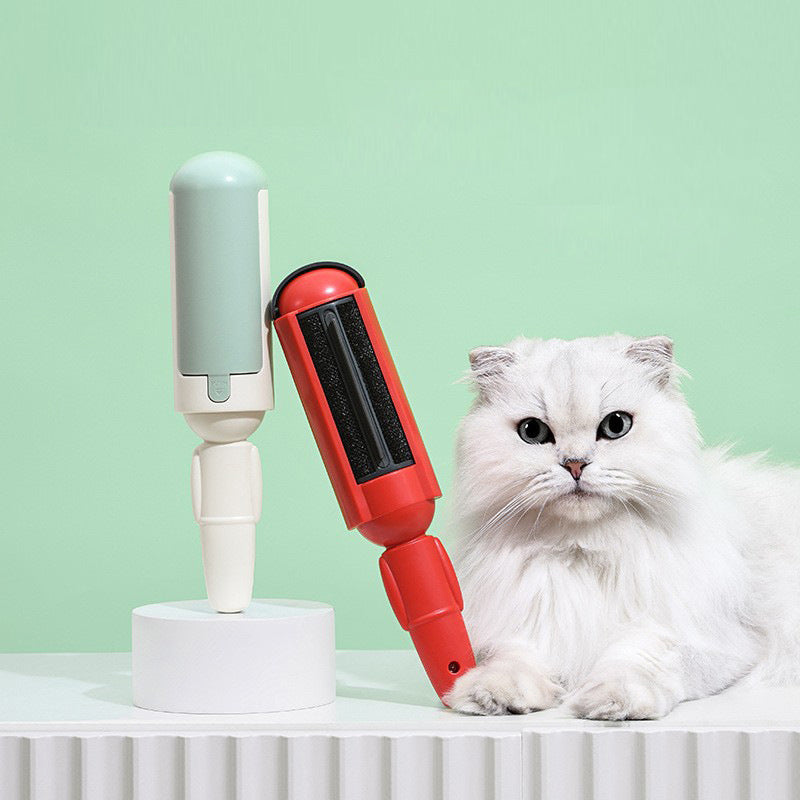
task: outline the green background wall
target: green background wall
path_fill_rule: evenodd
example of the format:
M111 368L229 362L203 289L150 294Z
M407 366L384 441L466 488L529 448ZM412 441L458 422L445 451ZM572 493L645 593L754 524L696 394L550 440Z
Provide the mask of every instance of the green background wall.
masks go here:
M196 152L227 148L249 154L266 168L270 186L273 278L311 260L330 258L354 264L364 273L442 485L450 485L453 432L470 399L459 379L469 348L524 334L569 337L618 331L672 334L680 361L694 377L685 386L708 442L735 440L740 451L770 448L776 458L795 461L800 453L798 328L800 173L800 6L792 2L542 3L496 6L363 3L95 4L79 2L50 7L7 6L0 35L0 166L1 364L0 649L7 651L128 649L130 608L143 603L203 594L198 537L190 509L188 473L195 437L172 408L167 189L174 168ZM345 530L279 349L276 360L277 407L253 438L263 457L266 513L258 534L257 595L321 599L336 605L339 647L406 647L378 581L377 548ZM446 529L446 502L438 511L434 531Z

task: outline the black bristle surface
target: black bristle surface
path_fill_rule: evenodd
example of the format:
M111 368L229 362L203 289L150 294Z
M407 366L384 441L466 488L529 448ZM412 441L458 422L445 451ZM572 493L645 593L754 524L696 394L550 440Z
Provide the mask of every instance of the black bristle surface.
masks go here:
M347 296L298 315L299 324L356 481L360 483L414 463L410 448L355 299Z
M412 460L412 456L408 443L378 362L358 307L356 302L352 300L339 306L339 315L365 384L382 432L394 462L399 463Z
M337 428L357 482L374 471L362 433L352 411L343 380L328 340L325 335L320 314L309 314L300 319L299 323Z

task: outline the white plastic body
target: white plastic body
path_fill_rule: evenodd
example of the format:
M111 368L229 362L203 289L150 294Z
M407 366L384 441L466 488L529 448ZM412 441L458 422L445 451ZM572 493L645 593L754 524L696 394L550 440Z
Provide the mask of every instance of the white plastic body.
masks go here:
M319 706L334 702L335 692L334 611L324 603L288 600L258 600L253 601L243 614L217 615L204 600L149 605L135 609L132 614L132 672L134 705L158 711L221 714L284 711Z
M255 559L255 530L262 511L262 473L258 449L247 441L220 444L205 443L195 448L191 470L191 489L193 512L200 529L205 579L209 602L216 611L230 613L242 611L251 602Z
M270 410L274 407L271 349L271 329L265 326L265 338L262 350L262 364L259 372L251 374L234 374L230 376L230 398L222 403L209 400L206 376L187 376L179 373L177 357L177 329L174 220L174 197L171 191L169 196L170 214L173 357L174 391L175 410L187 414L208 413L253 412ZM258 192L259 246L259 259L261 282L261 319L265 320L269 296L270 278L269 255L268 202L267 189Z
M252 597L255 555L255 526L260 517L262 497L261 468L257 448L244 440L258 428L265 412L274 407L271 349L271 333L266 316L270 283L269 253L268 198L267 189L258 192L259 257L260 279L260 313L265 325L261 369L254 374L234 374L230 376L230 398L224 402L214 402L208 397L207 376L185 376L178 370L174 213L174 194L170 192L171 273L174 395L175 409L183 413L188 424L206 443L195 450L192 463L191 483L194 514L200 528L204 571L209 602L216 611L229 613L240 612L248 606Z

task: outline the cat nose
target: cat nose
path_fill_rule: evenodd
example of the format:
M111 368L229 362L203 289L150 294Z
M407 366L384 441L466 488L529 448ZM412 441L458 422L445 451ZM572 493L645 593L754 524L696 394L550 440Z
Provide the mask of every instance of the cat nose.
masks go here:
M561 466L571 473L572 477L577 481L578 481L584 468L586 467L589 462L577 459L567 459L561 462Z

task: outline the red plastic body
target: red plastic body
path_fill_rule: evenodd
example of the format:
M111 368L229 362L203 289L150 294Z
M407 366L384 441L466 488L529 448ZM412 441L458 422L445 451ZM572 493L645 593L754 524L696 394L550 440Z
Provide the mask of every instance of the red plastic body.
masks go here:
M279 313L273 323L348 528L356 527L367 539L386 548L380 559L380 570L391 606L403 629L408 630L429 678L440 698L449 690L456 678L476 663L461 614L463 603L456 576L442 544L434 537L425 535L434 513L434 499L442 495L367 292L348 272L326 266L299 274L279 290ZM299 313L346 296L354 297L413 456L414 463L360 484L356 481L297 319Z

